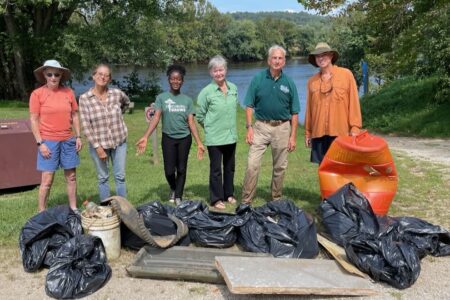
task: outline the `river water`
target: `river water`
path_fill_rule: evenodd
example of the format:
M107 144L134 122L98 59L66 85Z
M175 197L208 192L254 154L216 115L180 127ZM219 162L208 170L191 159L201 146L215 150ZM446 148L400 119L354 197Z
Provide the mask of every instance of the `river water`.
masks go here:
M306 104L306 83L309 77L319 70L308 63L306 58L295 58L287 61L283 71L293 79L297 87L299 95L301 111L299 114L299 121L303 124ZM266 62L248 62L246 63L230 63L228 66L227 80L233 82L238 88L238 94L241 104L251 80L256 73L268 67ZM187 73L185 77L185 82L182 88L182 92L195 99L202 88L211 81L206 64L186 64ZM90 73L87 73L82 81L74 81L72 85L77 96L84 92L94 84L89 79ZM131 67L113 67L113 79L122 81L123 77L133 71ZM164 72L158 72L161 85L164 91L168 89L168 82ZM146 78L151 70L150 68L141 68L137 69L140 79Z

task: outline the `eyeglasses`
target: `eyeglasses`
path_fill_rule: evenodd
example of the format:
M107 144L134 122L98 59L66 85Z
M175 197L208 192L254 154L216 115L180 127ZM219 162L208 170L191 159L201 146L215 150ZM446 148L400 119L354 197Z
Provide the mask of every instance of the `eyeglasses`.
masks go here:
M110 74L100 73L99 73L94 74L100 77L109 78L110 78Z
M62 75L59 73L54 73L48 72L50 73L46 73L45 76L50 78L53 77L58 78Z

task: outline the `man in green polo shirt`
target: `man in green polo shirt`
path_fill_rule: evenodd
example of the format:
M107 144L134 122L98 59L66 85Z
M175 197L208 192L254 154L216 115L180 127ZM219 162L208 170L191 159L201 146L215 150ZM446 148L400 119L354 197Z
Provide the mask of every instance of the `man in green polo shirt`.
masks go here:
M285 64L286 49L274 44L268 51L268 61L269 68L259 73L252 79L245 98L246 112L246 126L247 130L246 141L250 146L248 157L248 163L242 190L242 202L250 204L255 194L262 157L268 146L271 146L273 161L272 183L271 187L273 200L281 200L284 175L287 164L288 152L294 151L296 147L296 132L298 124L298 115L300 108L297 89L294 83L282 70ZM252 124L253 111L257 120Z

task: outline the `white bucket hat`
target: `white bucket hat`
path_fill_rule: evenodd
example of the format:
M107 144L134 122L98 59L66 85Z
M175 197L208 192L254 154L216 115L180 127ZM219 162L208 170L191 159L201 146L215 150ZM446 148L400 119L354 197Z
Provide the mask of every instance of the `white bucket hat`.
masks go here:
M56 60L46 60L42 66L34 70L34 74L37 81L41 83L45 83L46 81L44 74L44 70L47 68L54 68L58 69L62 71L61 82L63 82L69 80L71 76L71 72L69 69L62 67L60 63Z

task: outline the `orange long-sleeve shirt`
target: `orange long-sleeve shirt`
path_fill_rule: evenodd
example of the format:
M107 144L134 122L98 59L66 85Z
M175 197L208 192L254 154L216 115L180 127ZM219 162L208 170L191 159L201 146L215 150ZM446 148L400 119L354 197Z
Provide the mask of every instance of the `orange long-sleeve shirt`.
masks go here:
M305 136L308 138L317 138L325 135L336 136L348 135L351 133L358 133L362 126L362 120L359 99L355 80L352 73L347 69L333 65L331 82L327 82L332 86L325 87L321 80L320 72L311 77L308 81L307 86L307 100L305 120ZM321 89L321 82L322 84L322 92Z

